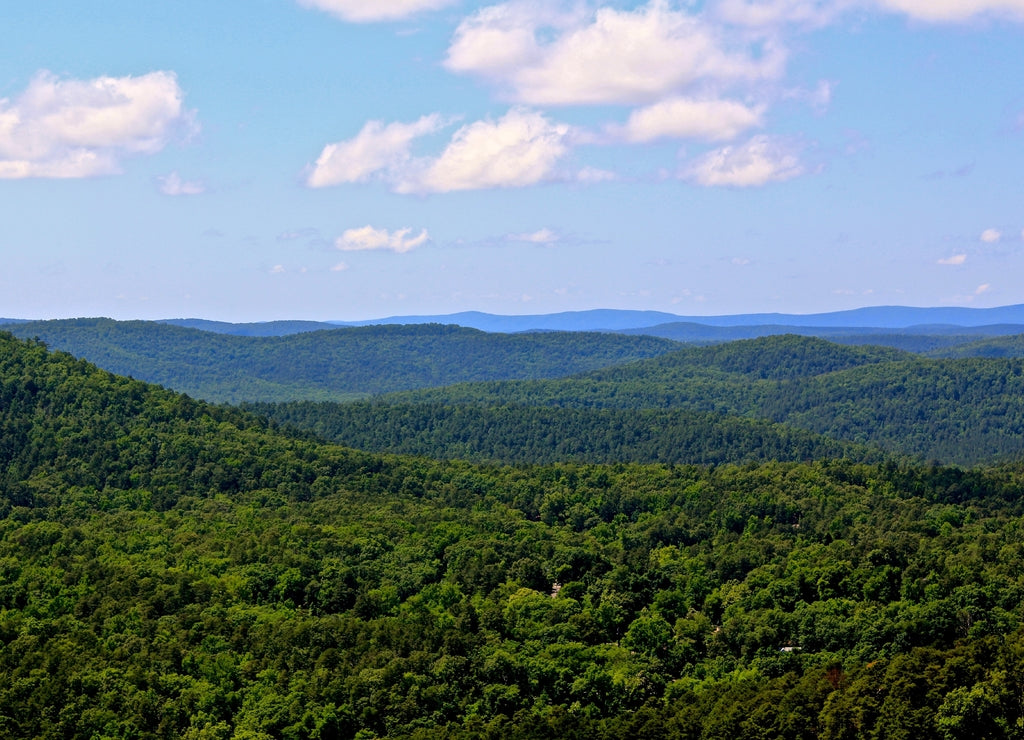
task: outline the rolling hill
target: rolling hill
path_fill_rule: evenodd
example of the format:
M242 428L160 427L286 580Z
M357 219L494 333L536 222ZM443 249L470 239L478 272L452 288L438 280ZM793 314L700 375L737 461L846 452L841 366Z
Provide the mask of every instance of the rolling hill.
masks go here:
M679 345L666 339L592 333L487 334L478 330L442 325L373 326L298 333L285 336L236 336L154 322L75 319L9 325L6 329L18 337L39 338L52 347L88 360L112 372L163 385L206 400L225 402L308 399L349 399L390 391L428 387L473 380L557 377L655 355L676 349Z
M405 405L500 407L549 407L596 410L671 410L719 414L719 418L740 416L793 427L841 441L883 448L890 453L961 464L1020 459L1024 452L1024 360L1011 358L930 359L888 348L845 346L807 337L776 336L703 347L690 347L648 359L561 379L467 384L386 395L378 402Z
M1024 720L1019 698L1024 686L1024 549L1020 546L1024 480L1019 466L973 470L835 461L710 466L622 465L483 466L361 453L288 435L239 410L214 407L0 333L0 733L9 738L380 738L478 740L758 737L798 740L868 737L1008 737Z

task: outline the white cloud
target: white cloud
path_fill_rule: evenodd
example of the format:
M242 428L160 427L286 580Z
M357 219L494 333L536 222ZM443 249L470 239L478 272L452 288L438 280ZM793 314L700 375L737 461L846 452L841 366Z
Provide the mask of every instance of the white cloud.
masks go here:
M368 122L354 139L327 145L307 176L307 184L312 187L362 182L377 178L387 182L395 192L424 194L501 187L520 187L552 179L556 165L569 151L568 139L572 129L567 125L552 122L537 112L515 107L498 121L484 120L465 125L457 130L441 154L434 157L412 157L411 144L417 138L434 132L450 124L435 113L411 124L395 123L386 125L378 121Z
M991 290L991 284L987 283L986 284L982 284L978 286L975 290L975 295L983 295Z
M820 115L825 113L831 103L835 86L834 82L827 80L820 80L815 88L811 90L798 88L783 92L783 98L803 102L809 105L814 112Z
M160 184L160 192L166 195L172 196L191 195L197 195L205 192L205 187L202 182L196 181L183 181L178 172L175 171L166 176L156 178Z
M484 8L460 23L449 48L445 66L451 71L478 74L499 79L516 69L539 62L542 54L537 38L539 27L562 29L574 25L577 21L575 14L563 14L554 9L552 4L525 1L507 3Z
M967 256L966 254L956 254L958 255L953 255L947 258L941 258L936 262L940 265L946 265L955 266L962 265L966 262Z
M799 159L797 147L790 140L758 134L743 145L729 146L712 151L700 157L683 172L683 177L705 186L733 186L744 187L765 185L770 182L787 180L803 174L805 170Z
M583 168L577 173L575 178L577 182L585 184L595 184L613 181L619 178L616 173L602 169L588 166Z
M395 185L396 192L409 193L445 192L503 187L521 187L552 179L556 165L570 149L566 140L570 130L569 126L551 122L540 113L523 109L513 109L497 121L478 121L460 128L440 156L432 160L423 160L401 174Z
M999 242L1002 236L1001 231L991 228L983 231L980 237L981 241L990 244Z
M843 13L853 10L873 10L899 13L920 21L933 22L963 22L981 16L1001 17L1024 20L1024 0L721 0L714 8L715 15L727 23L750 28L775 29L788 25L820 27L837 20Z
M761 124L764 111L763 107L752 108L738 102L727 100L697 100L675 97L635 111L630 116L626 124L608 128L611 134L633 143L648 142L663 138L696 138L717 141L734 139L746 130Z
M422 230L419 235L410 238L411 228L405 228L393 232L368 226L346 230L336 241L335 245L339 250L348 251L388 250L400 253L405 253L425 243L430 239L426 229Z
M269 272L272 274L282 274L286 272L286 268L283 265L279 264L272 267Z
M447 125L438 114L424 116L412 124L398 123L384 124L379 121L368 121L355 138L326 145L307 176L307 184L313 188L366 181L375 175L402 168L411 160L411 146L414 139L433 133Z
M820 27L833 21L840 12L854 4L853 0L722 0L715 6L714 13L721 19L734 25L756 28L770 28L785 25L797 25L811 27Z
M330 271L335 272L340 272L348 270L349 268L348 264L342 261L336 264L330 268Z
M0 99L0 178L78 178L117 173L121 157L134 154L152 154L162 149L177 135L191 132L195 127L192 113L184 109L182 91L173 72L159 71L136 77L101 77L90 80L62 80L47 72L38 73L17 99Z
M903 13L916 19L933 22L951 22L964 21L980 15L1002 16L1024 20L1024 0L875 0L876 4L882 8Z
M531 233L511 234L507 237L509 241L515 241L539 244L551 244L558 241L560 237L553 230L546 228L541 229Z
M695 15L671 9L668 0L653 0L645 6L631 11L605 7L592 12L556 13L538 2L512 2L485 8L466 20L456 30L445 65L452 71L479 75L496 82L522 103L549 105L652 102L702 82L752 81L779 76L785 61L785 51L769 40L761 39L754 49L745 38L730 49L720 30Z
M452 4L455 0L298 0L299 4L305 7L326 11L346 21L355 22L393 21L402 19L419 12L439 9Z

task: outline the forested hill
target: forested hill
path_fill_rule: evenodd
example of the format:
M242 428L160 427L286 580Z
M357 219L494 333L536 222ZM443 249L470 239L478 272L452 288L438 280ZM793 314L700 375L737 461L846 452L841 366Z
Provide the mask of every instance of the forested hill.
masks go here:
M804 378L858 366L902 359L909 356L887 348L846 347L815 339L779 337L682 350L642 362L610 368L580 378L543 384L544 388L561 389L579 396L539 399L524 389L536 386L499 385L513 392L498 400L486 392L494 386L459 386L409 395L410 404L385 397L376 402L356 403L302 402L246 405L250 410L334 441L369 451L427 455L442 458L513 463L594 462L735 463L766 460L807 460L843 457L861 460L883 457L878 447L844 442L799 428L717 412L710 408L679 408L659 403L650 404L643 393L635 399L636 378L654 374L663 386L677 381L685 386L698 383L704 391L720 395L724 386L734 386L733 392L746 393L755 380ZM709 405L722 400L709 396Z
M944 348L937 348L927 354L933 357L958 358L973 357L1024 358L1024 334L1012 335L991 337L982 339L976 339L970 342Z
M249 400L340 399L398 390L495 379L558 377L664 353L681 345L666 339L592 333L491 334L453 326L429 325L344 328L271 337L249 337L207 332L155 322L76 319L25 323L4 328L19 337L42 339L47 345L88 360L112 372L160 384L206 400L232 402Z
M236 411L215 408L1 335L0 357L0 736L12 738L189 738L478 740L779 738L786 740L913 737L959 738L1014 737L1024 718L1024 618L1023 475L1019 468L982 470L827 462L706 467L657 465L492 467L365 454L285 436Z
M468 384L386 396L380 401L401 404L550 406L595 409L679 409L761 419L860 444L877 445L893 453L960 464L1020 459L1024 452L1024 359L1004 358L929 359L891 349L849 347L807 337L777 336L699 348L687 348L651 359L556 380Z
M754 419L683 409L631 409L469 404L361 402L349 403L299 401L276 404L244 404L243 408L287 426L312 432L322 438L363 450L485 462L548 464L557 462L714 464L768 461L804 461L841 458L864 461L881 460L887 456L877 447L840 441L798 428Z

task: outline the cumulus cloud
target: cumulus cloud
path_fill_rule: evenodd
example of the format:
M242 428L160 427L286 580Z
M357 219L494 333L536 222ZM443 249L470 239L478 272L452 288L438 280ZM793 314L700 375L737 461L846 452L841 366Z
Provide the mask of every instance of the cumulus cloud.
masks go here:
M203 183L198 181L186 181L182 179L177 171L175 171L166 176L156 178L160 184L160 192L170 196L197 195L205 192L205 187Z
M696 100L678 97L674 97L634 111L624 126L609 127L609 133L632 143L648 142L664 138L696 138L715 141L732 140L745 131L761 124L765 107L750 107L738 102L727 100Z
M307 175L307 185L317 188L347 183L365 182L375 175L399 170L411 161L411 145L415 139L438 131L447 124L438 114L424 116L412 124L398 122L385 125L379 121L368 121L355 138L326 145Z
M982 242L990 244L1000 242L1002 235L1000 231L993 228L985 229L980 236Z
M445 64L452 71L478 75L497 83L519 102L542 105L633 103L653 102L702 82L752 81L779 76L785 63L785 51L769 40L761 39L753 49L745 39L730 46L718 28L697 16L672 9L666 0L653 0L645 6L632 11L605 7L589 13L579 11L556 13L538 2L512 2L485 8L462 22L455 32Z
M570 126L550 121L538 112L515 107L499 120L481 120L460 127L440 154L434 157L413 157L411 151L412 141L450 124L436 114L424 117L412 124L368 122L354 139L327 145L307 176L307 184L312 187L362 182L377 178L387 182L395 192L424 194L501 187L519 187L533 184L552 178L557 164L569 151Z
M444 151L436 159L420 162L421 166L410 170L396 185L397 192L445 192L503 187L520 187L535 184L552 178L557 164L569 151L568 138L570 126L552 122L538 112L514 108L498 121L484 120L465 125L457 131Z
M122 157L137 154L152 154L159 151L175 137L194 131L193 113L185 110L182 91L173 72L159 71L136 77L101 77L90 80L62 80L48 72L37 73L23 93L13 100L0 98L0 178L78 178L118 173Z
M511 234L506 238L510 241L513 241L547 245L559 241L559 236L553 231L547 228L543 228L533 232L516 234Z
M788 180L803 174L805 170L800 161L798 148L791 140L759 134L744 144L724 147L710 152L700 157L682 173L684 178L705 186L732 186L741 187L758 186L773 182Z
M300 5L328 12L345 21L356 22L396 21L423 11L434 10L453 4L454 0L298 0Z
M967 261L967 254L957 254L946 258L941 258L936 262L940 265L955 266L962 265Z
M335 242L335 246L341 251L358 251L389 250L398 253L404 253L423 245L430 239L426 229L422 230L417 236L411 237L412 228L404 228L393 232L368 226L346 230Z

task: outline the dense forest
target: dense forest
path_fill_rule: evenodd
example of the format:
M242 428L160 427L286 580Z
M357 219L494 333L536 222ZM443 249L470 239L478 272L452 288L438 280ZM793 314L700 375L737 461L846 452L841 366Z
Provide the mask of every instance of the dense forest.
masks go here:
M1019 737L1024 720L1024 469L1017 465L977 469L835 460L714 465L560 464L513 467L363 453L290 434L249 413L208 404L108 372L31 342L0 336L0 735L13 738L910 738Z
M999 356L1022 356L1019 338L1024 326L1016 324L997 324L981 326L935 325L919 325L906 328L890 328L847 326L742 325L714 326L690 322L676 322L645 328L623 330L627 334L642 334L661 337L685 343L705 345L788 334L824 339L837 344L884 346L931 356L991 356L992 347L1006 347L1006 353Z
M785 335L700 347L689 347L647 359L559 379L470 383L384 395L375 402L403 406L420 405L418 425L443 427L444 407L479 407L480 424L463 432L483 440L495 437L491 430L503 407L680 411L719 415L717 422L706 416L701 423L733 425L737 416L784 425L786 435L797 429L839 441L879 448L894 455L966 465L1018 459L1024 450L1024 358L931 359L889 348L844 346L815 338ZM288 406L260 406L261 412L349 443L365 440L367 449L394 449L385 437L342 426L345 414L353 417L353 424L373 424L364 412L325 405L296 404ZM496 439L481 455L500 459L504 440ZM556 418L555 429L570 433L574 422L572 414ZM435 450L423 449L425 453L442 455L448 443L442 435ZM627 424L623 442L642 421L637 415L635 424ZM582 431L597 421L580 413ZM526 434L526 429L510 429L509 441ZM652 459L645 450L638 458L617 458L622 462ZM802 459L798 449L781 459ZM660 460L689 461L682 456ZM634 448L624 444L622 455Z
M797 461L837 458L876 461L886 456L879 448L837 440L793 427L754 419L683 409L634 409L555 407L547 406L422 403L388 403L383 401L346 403L320 402L294 402L278 404L243 404L243 408L293 428L312 432L321 438L363 450L485 462L546 464L556 462L614 463L619 462L698 464L742 463L768 460Z
M677 350L680 344L656 337L564 332L506 335L442 325L356 327L297 333L285 336L237 336L155 322L110 320L101 318L30 322L3 327L17 337L41 339L54 349L66 351L115 373L159 384L201 399L218 402L352 399L390 391L430 387L465 381L559 377Z

